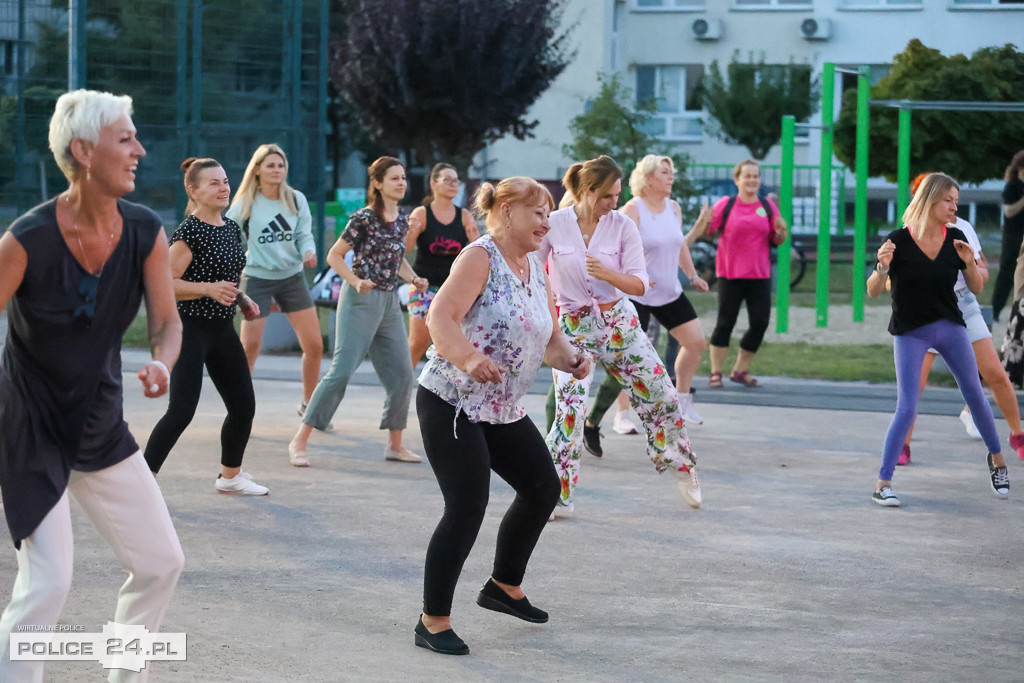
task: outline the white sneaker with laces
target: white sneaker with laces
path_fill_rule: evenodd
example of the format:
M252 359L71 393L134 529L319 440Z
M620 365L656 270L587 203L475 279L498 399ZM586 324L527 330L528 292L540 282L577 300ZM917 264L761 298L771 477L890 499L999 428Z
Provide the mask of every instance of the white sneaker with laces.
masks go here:
M698 425L704 424L702 417L695 408L693 394L689 392L680 392L678 395L681 414L685 422L689 424Z
M677 485L683 498L688 505L694 508L700 508L702 501L702 492L695 465L690 465L688 471L680 470L671 470L677 481Z
M414 463L418 463L422 462L422 458L418 455L409 450L403 446L398 450L392 450L389 446L385 445L384 450L384 458L388 461L392 461Z
M636 426L629 417L627 411L617 412L613 420L613 431L619 434L637 434L638 431Z
M975 423L969 408L965 406L960 413L959 417L965 428L967 434L972 438L978 440L982 439L982 436Z
M217 491L221 493L229 494L259 496L266 495L270 492L267 487L257 484L245 473L241 472L232 478L218 477L215 484Z

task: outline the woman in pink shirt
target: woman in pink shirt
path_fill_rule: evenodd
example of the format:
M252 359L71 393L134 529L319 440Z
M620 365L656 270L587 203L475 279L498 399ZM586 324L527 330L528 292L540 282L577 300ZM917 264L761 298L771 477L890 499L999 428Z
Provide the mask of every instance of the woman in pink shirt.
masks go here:
M710 339L709 355L711 368L709 387L722 388L722 369L729 349L730 339L742 303L746 301L749 328L740 341L738 355L729 379L751 388L760 387L759 382L750 375L750 365L762 342L770 321L771 299L769 246L781 244L785 240L787 227L776 206L769 200L759 198L760 180L760 164L748 159L735 165L733 175L739 193L735 199L724 197L715 204L708 234L720 233L716 262L719 292L718 318Z
M649 286L642 244L634 221L615 210L621 190L622 171L611 157L603 156L571 166L561 181L576 203L550 214L550 230L543 240L537 255L548 263L550 280L559 310L559 325L573 343L603 365L624 386L647 434L649 455L660 473L668 469L676 476L681 493L689 506L700 507L701 492L695 469L695 460L681 416L678 396L650 341L641 329L635 308L625 295L642 296ZM561 483L561 496L557 510L569 515L573 509L572 495L577 482L581 455L581 440L589 386L594 373L578 380L568 373L554 370L556 393L556 419L546 439Z

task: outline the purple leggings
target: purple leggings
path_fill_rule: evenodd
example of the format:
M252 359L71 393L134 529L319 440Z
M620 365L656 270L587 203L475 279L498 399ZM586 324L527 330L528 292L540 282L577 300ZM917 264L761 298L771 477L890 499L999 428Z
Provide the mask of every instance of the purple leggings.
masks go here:
M946 320L940 320L894 337L894 355L898 389L897 407L885 438L879 479L885 481L892 479L898 457L915 416L920 392L920 382L923 360L929 348L935 349L949 368L957 384L990 453L999 453L1001 448L991 408L981 386L975 356L965 327Z

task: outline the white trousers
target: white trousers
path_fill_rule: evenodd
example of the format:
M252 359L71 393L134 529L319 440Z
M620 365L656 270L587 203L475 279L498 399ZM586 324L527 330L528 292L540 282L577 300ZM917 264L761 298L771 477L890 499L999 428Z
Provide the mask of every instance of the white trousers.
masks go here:
M56 624L70 590L73 565L73 541L68 491L73 496L120 561L129 576L119 591L114 621L121 624L143 625L151 632L158 632L184 564L184 556L161 492L140 451L118 464L96 472L72 472L67 490L56 505L28 538L23 539L17 552L18 570L10 602L0 618L0 682L14 683L43 681L43 661L10 661L10 636L20 625L46 626ZM148 666L139 673L121 669L110 669L109 681L146 681Z

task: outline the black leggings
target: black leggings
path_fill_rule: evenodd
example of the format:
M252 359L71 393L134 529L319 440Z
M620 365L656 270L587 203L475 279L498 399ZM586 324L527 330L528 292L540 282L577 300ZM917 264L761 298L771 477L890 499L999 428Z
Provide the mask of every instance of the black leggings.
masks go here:
M240 467L251 430L255 409L255 398L246 355L231 320L183 317L182 345L180 354L171 374L168 410L154 428L143 454L152 472L158 472L173 447L194 416L201 394L204 364L228 411L221 430L221 464L228 468Z
M496 581L515 586L522 584L527 564L559 496L560 486L550 453L542 436L528 416L510 424L473 423L460 411L456 425L458 439L453 430L455 408L429 390L418 387L416 405L426 455L439 484L445 503L443 515L430 540L425 560L423 613L432 616L449 616L456 585L465 561L473 546L486 511L489 495L491 468L515 490L516 496L499 526L492 576Z
M756 353L762 342L770 322L771 302L771 292L770 279L736 279L718 278L719 297L717 321L710 339L710 345L729 348L731 335L737 319L741 303L745 300L747 308L749 327L739 343L740 348L751 353Z

